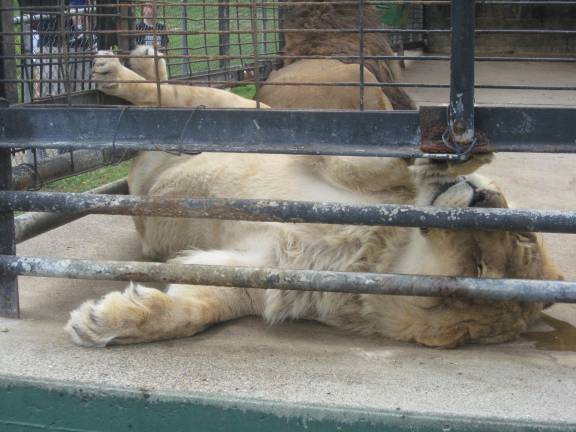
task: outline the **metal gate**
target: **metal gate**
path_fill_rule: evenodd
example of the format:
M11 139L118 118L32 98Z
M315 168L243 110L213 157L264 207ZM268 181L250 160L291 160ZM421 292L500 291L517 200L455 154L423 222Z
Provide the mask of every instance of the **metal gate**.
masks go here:
M576 233L576 212L499 209L444 209L389 205L363 206L321 203L207 199L181 199L12 191L12 153L17 149L79 149L121 153L140 150L187 152L246 152L452 159L461 160L476 152L527 152L576 153L576 108L496 107L475 107L474 61L518 61L523 58L507 56L475 56L475 34L556 34L573 37L576 30L476 29L476 7L488 5L576 7L576 1L426 1L360 0L348 2L359 9L357 27L336 30L359 34L358 55L331 58L359 63L360 71L369 60L450 60L451 83L433 84L403 82L367 83L362 74L359 83L281 83L285 85L336 85L357 86L362 97L368 87L427 87L451 89L447 107L435 106L408 111L324 111L228 110L127 107L96 93L82 68L92 57L94 48L118 47L121 57L143 35L135 2L99 1L74 9L61 0L45 2L40 11L32 0L25 7L10 0L1 0L0 94L4 99L0 117L0 316L18 317L17 275L32 276L170 282L241 287L433 296L464 295L524 301L576 302L576 282L505 280L268 269L252 269L131 262L101 262L17 256L14 211L71 213L75 218L88 214L142 215L264 221ZM286 59L281 50L285 33L304 31L283 26L282 9L304 3L255 0L187 2L155 1L153 23L163 17L164 25L151 27L155 52L165 51L172 81L226 87L251 84L256 95L268 73ZM431 4L451 6L451 29L423 29L418 17L402 28L364 26L364 6L421 8ZM424 44L426 35L451 35L451 55L411 55L403 50ZM366 56L364 50L365 38L372 33L395 34L397 55ZM40 55L25 51L39 31L23 26L35 19L51 21L41 32L58 42ZM576 86L482 85L475 88L509 88L517 90L576 90ZM537 57L526 57L533 61L576 62L576 56ZM43 86L60 88L58 94L33 93ZM79 37L80 30L85 41L72 47L70 38ZM311 33L334 33L336 29L305 29ZM39 71L47 61L47 76ZM320 56L303 56L298 58L325 58ZM411 16L419 16L415 8Z

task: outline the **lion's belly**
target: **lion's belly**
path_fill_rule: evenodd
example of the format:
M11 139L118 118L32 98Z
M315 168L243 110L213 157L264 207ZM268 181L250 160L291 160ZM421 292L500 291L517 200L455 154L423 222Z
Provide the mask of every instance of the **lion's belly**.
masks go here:
M219 198L338 202L375 202L375 197L337 188L318 177L297 157L281 155L254 155L206 153L195 156L173 156L160 153L152 153L140 157L131 173L130 180L130 189L132 193L156 196L173 197ZM248 238L258 235L272 235L277 224L255 223L204 219L148 218L137 218L136 224L143 241L144 253L150 257L165 259L184 249L224 249L241 244Z

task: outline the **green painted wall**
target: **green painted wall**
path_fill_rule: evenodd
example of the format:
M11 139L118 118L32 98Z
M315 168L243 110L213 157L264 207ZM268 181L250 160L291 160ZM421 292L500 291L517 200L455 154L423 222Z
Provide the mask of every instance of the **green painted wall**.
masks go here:
M576 425L542 425L518 423L504 423L493 420L470 419L458 417L433 417L401 412L387 412L326 408L318 406L299 406L253 400L204 398L198 396L190 397L183 395L156 395L144 390L138 391L125 391L95 387L90 388L69 384L15 382L0 379L0 432L47 431L99 431L114 432L118 431L157 432L170 431L233 432L237 431L270 432L304 431L311 432L366 432L370 431L393 432L412 431L416 432L435 431L442 432L475 431L513 432L522 431L576 431Z

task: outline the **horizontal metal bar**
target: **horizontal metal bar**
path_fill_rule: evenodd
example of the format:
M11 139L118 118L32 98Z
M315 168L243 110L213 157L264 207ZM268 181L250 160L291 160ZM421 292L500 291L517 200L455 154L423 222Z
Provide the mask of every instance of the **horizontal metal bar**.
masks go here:
M0 255L0 275L12 275L82 279L172 283L249 288L350 293L444 297L449 296L469 297L511 301L576 303L576 282L503 279L482 279L458 277L440 277L366 273L238 267L131 262L95 261Z
M59 192L22 192L0 191L0 211L18 210L25 211L68 212L87 214L111 214L232 220L361 225L490 230L554 232L559 233L576 233L576 212L544 210L417 207L408 205L323 203L294 201L217 199L205 198L176 198L63 193Z
M27 240L68 223L86 216L86 214L64 213L31 212L15 217L15 224L16 242L19 243ZM126 178L99 187L83 193L102 194L119 194L123 195L128 193L128 186Z
M550 29L539 29L477 29L473 33L482 34L520 34L539 35L543 34L558 35L576 35L576 30ZM258 33L265 35L274 35L280 32L285 33L298 33L331 34L335 33L344 34L354 34L360 32L360 26L357 28L327 28L285 29L259 30ZM188 30L177 30L157 30L157 36L188 36L211 35L245 35L252 34L252 31L243 29L222 31L214 30L198 30L194 31ZM362 32L373 34L451 34L451 29L422 29L400 28L365 28ZM137 37L142 35L142 32L138 30L96 30L84 32L87 34L98 35L112 34ZM34 31L20 31L18 32L5 32L4 34L10 36L30 36L34 35ZM60 34L58 30L49 30L41 32L44 35L51 35L56 37Z
M163 84L175 84L180 85L184 84L197 85L230 86L249 84L254 84L254 80L240 82L232 80L205 80L185 78L176 80L114 80L115 83L125 83L142 84L146 83ZM551 91L576 91L576 86L558 86L536 85L475 85L474 89L505 90L528 90ZM292 82L286 82L264 83L263 86L277 86L284 87L288 86L299 87L361 87L362 85L360 81L338 82L302 82L294 81ZM446 89L450 88L450 84L432 83L392 82L380 82L376 83L365 83L363 87L394 88L427 88ZM34 79L16 79L4 80L0 79L0 83L70 83L81 83L85 81L79 79L77 80L61 78L63 79L42 80ZM204 74L200 77L208 77L208 74Z
M480 4L503 5L523 5L527 6L536 5L576 5L576 0L476 0ZM450 0L366 0L365 5L397 4L406 5L450 5ZM185 7L198 6L207 6L211 7L224 6L229 6L235 8L251 8L250 3L240 1L230 2L217 2L187 1ZM258 3L258 7L296 7L300 5L316 5L318 2L311 0L309 1L299 1L292 4L281 1L263 1ZM47 11L44 15L47 15L51 9L58 13L62 8L69 9L69 5L42 5L41 8ZM106 7L115 8L127 6L133 7L133 3L127 1L118 3L110 2L100 4ZM345 1L335 0L333 1L323 1L322 4L352 5L356 5L355 0ZM20 7L2 8L2 10L20 10L24 11L29 10L33 11L38 9L40 6L18 6ZM162 1L162 6L167 6L183 8L183 3L175 1Z
M436 118L427 122L429 127L444 127L446 123L446 107L424 107L419 111L363 111L253 110L225 110L123 107L100 108L86 107L44 107L27 106L0 109L0 148L66 148L192 151L251 153L316 154L363 156L423 157L430 156L420 148L423 134L428 132L420 128L420 118L425 110L428 118L431 112ZM576 153L576 108L475 107L476 130L485 138L489 152L533 152Z
M223 151L243 153L332 154L342 154L364 156L385 156L414 157L419 154L418 112L396 112L387 118L376 112L323 112L252 110L163 109L143 108L54 108L23 107L19 108L0 109L0 147L35 147L54 148L69 147L95 149L108 149L214 151Z
M568 63L576 62L576 57L524 56L505 56L476 56L474 61L495 62L564 62ZM220 55L202 54L198 55L182 54L170 54L171 67L189 63L188 60L207 60L211 61L224 60L240 60L250 58L250 56L242 55ZM258 59L263 60L308 59L321 59L350 60L361 59L360 55L294 55L272 54L261 54ZM426 61L449 61L451 56L443 55L365 55L364 60L403 60ZM52 59L57 60L63 57L61 53L31 53L29 54L19 54L12 56L1 56L5 59ZM69 58L75 60L93 60L94 53L73 52L69 54ZM254 65L245 65L224 69L219 69L215 71L204 71L208 73L223 73L244 70ZM114 58L145 58L150 57L127 54L114 54ZM173 50L182 51L182 48L173 48ZM198 76L205 72L200 72L193 76ZM189 79L190 75L182 75ZM184 60L176 63L175 60ZM172 79L167 81L173 81L174 75Z
M23 163L13 167L13 188L17 190L22 190L41 186L43 183L54 180L73 174L78 174L84 171L90 170L105 164L104 155L100 152L85 150L78 150L73 153L72 158L69 152L63 153L44 159L37 160L35 163Z

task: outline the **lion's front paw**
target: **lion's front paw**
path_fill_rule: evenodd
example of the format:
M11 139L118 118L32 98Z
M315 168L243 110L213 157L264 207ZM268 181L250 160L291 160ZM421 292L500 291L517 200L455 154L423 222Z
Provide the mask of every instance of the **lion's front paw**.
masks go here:
M119 89L121 83L117 82L121 80L120 74L123 67L118 58L114 56L113 52L109 51L98 51L95 57L92 70L92 79L96 84L97 89L107 93L114 93L114 91Z
M493 155L490 153L471 155L468 160L464 161L439 160L431 159L417 159L411 168L417 184L424 185L431 183L447 183L455 181L459 176L471 174L484 165L490 163L493 159Z
M484 176L476 175L465 176L461 177L454 183L441 189L432 199L431 205L438 207L451 207L455 208L472 207L495 208L504 208L508 207L506 199L495 183Z
M154 339L156 331L155 327L162 323L150 318L161 316L171 300L167 295L158 290L137 285L132 283L124 292L113 292L107 295L99 301L88 300L72 312L65 329L75 343L81 346L90 347L102 347L114 343L134 343Z

